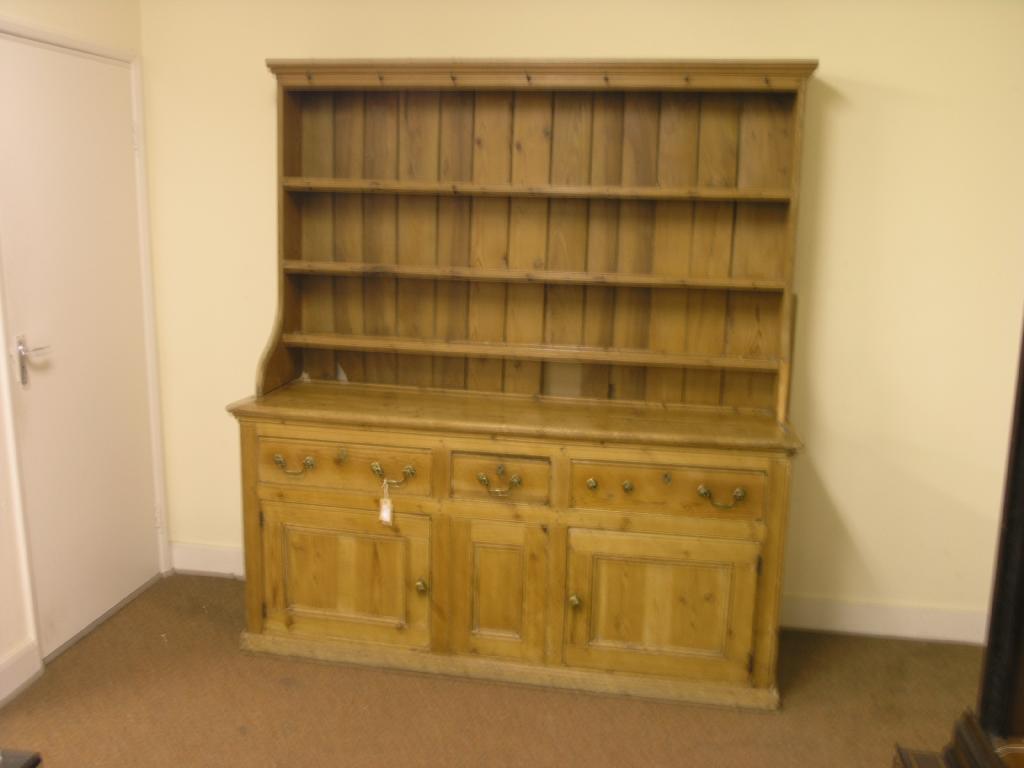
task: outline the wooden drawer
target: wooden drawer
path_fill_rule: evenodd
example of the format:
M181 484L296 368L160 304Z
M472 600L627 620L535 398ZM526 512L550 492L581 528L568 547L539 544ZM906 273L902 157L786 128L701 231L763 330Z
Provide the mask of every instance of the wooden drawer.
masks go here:
M492 499L516 503L549 504L551 464L548 458L457 452L453 452L451 462L451 484L450 493L453 498L477 499Z
M766 474L757 471L660 464L588 461L573 461L571 467L571 505L575 508L650 512L759 519L764 515Z
M389 446L296 440L277 438L261 438L259 450L259 481L266 482L330 488L375 493L380 491L385 477L391 480L390 493L396 495L428 496L431 492L431 450Z

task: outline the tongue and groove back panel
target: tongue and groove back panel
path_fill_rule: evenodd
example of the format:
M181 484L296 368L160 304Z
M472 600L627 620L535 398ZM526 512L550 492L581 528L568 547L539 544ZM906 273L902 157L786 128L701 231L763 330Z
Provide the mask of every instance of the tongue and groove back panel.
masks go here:
M803 83L777 90L715 85L707 90L601 88L589 90L376 88L281 91L281 255L283 268L280 340L267 357L259 387L263 393L296 377L491 392L754 408L785 418L792 311L791 280Z

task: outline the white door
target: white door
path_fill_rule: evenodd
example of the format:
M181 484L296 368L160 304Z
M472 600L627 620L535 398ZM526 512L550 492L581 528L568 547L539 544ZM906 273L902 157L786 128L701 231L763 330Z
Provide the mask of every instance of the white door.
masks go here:
M0 263L13 418L41 652L46 657L159 572L145 331L133 137L131 69L126 63L0 35ZM20 381L16 347L19 336L31 347L49 347L27 359L25 382Z

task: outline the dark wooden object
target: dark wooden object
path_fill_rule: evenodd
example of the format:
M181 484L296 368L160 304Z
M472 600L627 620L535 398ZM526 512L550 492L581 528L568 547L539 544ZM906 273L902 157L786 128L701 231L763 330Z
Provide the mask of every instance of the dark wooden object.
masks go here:
M893 764L894 768L1007 768L997 754L990 738L982 729L973 713L968 710L954 725L952 742L940 754L914 751L898 747Z
M979 720L984 732L1006 739L1024 737L1024 445L1024 342L1022 350L1018 376L1016 401L1005 488L1004 503L987 646L979 700Z
M1004 496L1004 502L985 659L979 696L979 716L967 711L955 724L952 741L941 754L912 751L897 746L894 768L1005 768L1006 764L996 753L992 740L1019 741L1024 738L1024 444L1024 335L1019 357L1017 387Z
M38 753L30 752L24 752L4 749L0 751L0 765L3 768L34 768L42 764L41 758Z

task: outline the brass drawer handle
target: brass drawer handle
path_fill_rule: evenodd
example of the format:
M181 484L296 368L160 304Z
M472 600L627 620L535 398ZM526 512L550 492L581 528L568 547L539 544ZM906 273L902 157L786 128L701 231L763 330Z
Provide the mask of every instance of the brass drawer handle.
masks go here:
M403 479L397 480L387 478L384 470L379 462L373 461L370 465L371 471L386 485L392 488L400 487L406 482L410 480L416 476L416 469L411 465L407 465L402 469Z
M708 500L711 505L718 509L727 510L733 509L746 498L746 491L741 487L736 487L732 493L733 503L725 504L714 501L711 490L702 484L697 487L697 493L702 497Z
M598 488L598 482L595 478L591 477L586 480L586 486L589 490L594 491Z
M429 586L425 579L419 578L415 583L415 587L418 593L422 594L426 594L429 590Z
M273 455L273 461L285 474L295 476L300 476L306 473L307 471L312 472L315 468L315 459L311 456L306 456L302 462L301 468L294 470L288 470L286 460L283 455L278 453Z
M581 606L582 602L577 594L574 593L569 595L568 599L568 603L571 607L575 609Z
M622 483L622 487L625 493L631 493L636 489L632 481L627 480Z
M514 489L522 486L523 482L521 477L517 474L512 475L509 481L509 485L504 488L491 487L489 477L482 472L477 475L478 482L485 487L492 496L501 497L506 497L510 495ZM505 475L505 468L503 464L499 464L496 468L496 473L500 479Z

